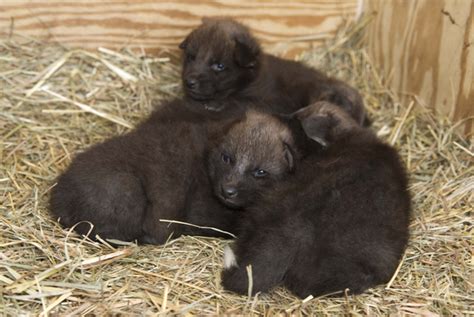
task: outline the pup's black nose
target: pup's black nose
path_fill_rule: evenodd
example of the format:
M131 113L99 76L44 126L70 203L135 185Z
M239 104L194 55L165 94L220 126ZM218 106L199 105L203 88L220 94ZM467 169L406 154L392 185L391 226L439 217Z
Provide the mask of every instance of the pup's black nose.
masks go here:
M222 192L225 197L228 198L232 198L236 197L238 193L237 188L231 186L227 187L228 186L223 186L222 188Z
M196 79L192 78L190 79L186 79L186 85L189 89L193 89L196 88L198 83Z

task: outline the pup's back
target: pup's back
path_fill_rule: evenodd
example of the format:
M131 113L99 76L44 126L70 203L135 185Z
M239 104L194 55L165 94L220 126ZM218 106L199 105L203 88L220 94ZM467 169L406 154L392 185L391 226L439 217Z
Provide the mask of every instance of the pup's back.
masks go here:
M264 54L262 73L255 83L248 88L252 93L264 96L268 103L282 108L274 109L281 113L286 113L297 110L310 105L315 102L323 100L336 104L350 114L353 119L360 125L368 125L362 98L356 90L346 83L335 78L331 78L316 69L310 67L300 62L284 59L268 54ZM283 98L284 102L280 101Z
M305 157L300 163L293 181L297 183L297 197L290 197L285 207L287 213L296 210L303 229L302 235L305 243L299 243L295 260L285 277L285 283L290 290L303 297L311 294L315 296L350 289L350 293L359 293L372 286L389 281L398 264L408 241L408 228L410 209L410 196L407 189L407 179L404 168L395 149L378 140L370 130L360 127L344 112L339 108L325 102L301 111L297 116L303 127L304 137L322 146L310 149ZM283 185L281 190L289 191L290 187ZM289 237L292 232L286 232Z

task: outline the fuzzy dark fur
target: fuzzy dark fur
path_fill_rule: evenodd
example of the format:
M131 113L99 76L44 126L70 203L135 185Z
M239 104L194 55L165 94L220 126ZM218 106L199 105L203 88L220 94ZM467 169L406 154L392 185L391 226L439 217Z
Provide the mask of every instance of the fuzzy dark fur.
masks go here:
M75 225L75 230L81 234L88 234L91 222L94 226L91 235L93 239L97 233L103 238L116 239L127 241L136 240L142 243L162 244L171 236L176 237L182 234L220 236L218 232L160 222L159 218L189 222L194 224L214 227L224 230L231 230L235 228L235 215L233 211L223 207L213 195L207 174L205 155L210 139L215 135L220 135L228 122L239 116L237 108L230 112L215 114L189 108L187 103L177 100L164 105L133 131L125 135L115 137L92 147L75 158L67 170L59 177L57 186L53 188L50 202L51 212L67 228Z
M223 137L219 145L211 150L209 158L209 174L215 195L225 204L232 208L243 209L253 204L258 197L258 193L269 189L288 173L292 171L294 158L293 150L294 146L292 135L284 123L274 117L250 110L244 119L230 127L232 137Z
M361 127L339 108L326 102L320 102L296 113L288 123L294 140L288 142L288 131L284 132L278 125L279 134L274 134L274 140L254 140L253 126L247 125L246 129L230 129L223 145L238 143L243 137L256 143L252 148L223 146L226 154L236 159L229 164L221 162L221 169L232 170L228 165L241 165L240 159L245 158L250 171L261 168L267 168L268 174L265 186L259 186L257 192L251 192L253 204L245 210L239 233L232 252L226 251L225 261L227 266L222 273L223 288L247 295L248 287L247 266L251 264L253 280L253 293L267 291L276 285L283 285L299 297L304 298L309 295L318 296L350 289L349 294L356 294L378 284L387 282L395 271L407 244L410 207L410 199L405 172L396 150L377 139L371 131ZM275 118L269 117L266 121L247 118L247 122L256 123L260 135L265 134L264 130L275 131ZM293 169L271 169L266 166L287 166L286 151L287 145L293 150ZM214 175L214 183L222 182L236 174L235 169L230 177L226 173ZM232 266L232 258L227 253L234 254L237 266ZM270 157L261 157L261 153L271 153ZM282 133L287 140L282 142ZM214 154L214 160L220 159Z
M250 101L261 100L263 105L267 105L265 110L280 113L290 113L317 101L326 100L338 105L349 113L360 124L368 124L360 94L347 84L339 80L325 76L324 74L301 63L287 60L263 53L259 44L246 27L232 19L222 18L203 19L203 24L191 32L181 44L180 48L184 50L182 75L184 91L187 97L195 102L196 106L203 106L210 110L218 111L227 106L228 99L233 99Z

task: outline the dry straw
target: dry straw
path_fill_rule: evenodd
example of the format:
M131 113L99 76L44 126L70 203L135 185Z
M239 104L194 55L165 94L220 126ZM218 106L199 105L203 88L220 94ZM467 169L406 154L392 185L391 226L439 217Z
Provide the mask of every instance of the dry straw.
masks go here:
M106 243L96 243L61 228L49 217L47 201L56 176L64 170L76 153L111 136L127 132L150 112L155 101L175 96L179 90L179 68L167 58L145 56L125 49L118 52L102 49L92 52L66 49L60 46L21 38L8 39L0 43L0 294L0 315L34 314L39 315L118 314L243 314L272 315L277 313L300 315L323 314L447 316L473 314L472 211L474 177L472 145L457 135L452 123L436 117L415 97L405 103L399 103L392 92L387 89L372 64L361 41L362 24L345 26L334 39L300 57L303 61L350 82L362 92L373 121L373 128L383 138L398 148L409 170L414 204L411 243L396 273L388 284L374 288L359 296L349 296L338 299L316 298L297 299L282 288L253 297L239 296L223 291L219 282L225 240L195 237L183 237L161 246L139 246L128 244L115 248Z

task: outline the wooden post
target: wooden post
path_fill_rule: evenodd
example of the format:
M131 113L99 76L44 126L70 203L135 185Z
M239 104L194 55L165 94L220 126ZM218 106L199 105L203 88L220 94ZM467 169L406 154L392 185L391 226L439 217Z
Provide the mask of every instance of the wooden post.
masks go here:
M473 19L474 1L470 0L394 0L390 1L378 0L365 0L365 12L374 13L375 17L367 31L368 49L370 55L383 73L391 86L403 99L412 95L417 95L423 104L441 114L449 116L453 121L467 119L463 125L466 136L474 135L474 48L474 23Z

